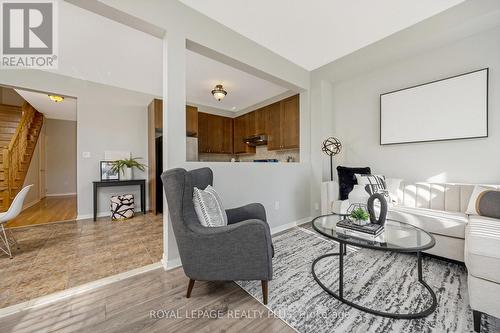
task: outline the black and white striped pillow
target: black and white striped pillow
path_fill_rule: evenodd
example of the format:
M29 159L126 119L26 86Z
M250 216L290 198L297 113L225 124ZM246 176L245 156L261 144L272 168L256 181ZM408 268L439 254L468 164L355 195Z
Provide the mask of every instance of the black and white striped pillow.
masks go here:
M194 186L193 193L193 202L196 213L201 224L206 227L216 227L223 226L227 225L227 215L222 205L220 198L217 193L213 187L209 185L205 190L201 190L195 187Z
M386 185L385 176L381 175L373 175L355 174L358 184L359 185L363 186L368 194L371 195L375 193L379 193L383 194L386 198L387 202L392 202Z

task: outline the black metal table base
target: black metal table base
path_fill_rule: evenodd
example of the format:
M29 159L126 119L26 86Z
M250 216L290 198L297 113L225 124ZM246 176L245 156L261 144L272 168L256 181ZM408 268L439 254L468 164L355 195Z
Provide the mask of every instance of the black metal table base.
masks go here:
M437 299L435 294L428 284L423 280L422 271L422 260L421 253L417 251L418 269L418 280L429 292L432 298L432 304L426 309L420 312L414 313L395 313L379 311L362 306L344 298L343 287L343 283L344 273L343 269L344 263L344 256L346 253L346 244L340 243L340 253L331 253L323 255L314 260L312 267L312 274L316 282L328 293L340 301L350 306L362 311L376 315L396 319L416 319L426 317L435 311L437 304ZM315 265L321 260L327 257L331 257L332 256L339 256L339 290L338 294L334 292L322 283L317 276L315 272Z

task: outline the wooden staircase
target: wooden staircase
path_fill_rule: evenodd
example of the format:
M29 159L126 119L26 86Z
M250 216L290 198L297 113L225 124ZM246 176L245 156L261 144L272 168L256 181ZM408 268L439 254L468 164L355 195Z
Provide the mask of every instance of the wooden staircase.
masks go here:
M6 211L9 207L13 199L22 188L34 151L43 123L43 115L30 105L26 101L22 107L13 106L0 104L0 211Z

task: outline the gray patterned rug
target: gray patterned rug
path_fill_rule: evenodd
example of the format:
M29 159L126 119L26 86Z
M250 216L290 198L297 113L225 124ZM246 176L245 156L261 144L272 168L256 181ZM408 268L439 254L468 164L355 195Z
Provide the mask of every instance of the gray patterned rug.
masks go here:
M311 273L311 265L314 259L325 253L338 252L336 243L321 236L308 227L304 228L298 227L273 238L275 249L275 257L273 261L274 277L269 286L269 301L268 308L299 332L461 332L473 332L472 312L468 305L466 272L463 266L431 258L424 257L423 264L424 279L436 293L438 304L436 311L426 318L413 320L398 320L376 316L360 311L340 302L325 292L314 280ZM417 261L414 255L349 248L344 261L344 297L368 307L380 310L403 313L424 310L430 303L430 295L417 281ZM316 267L317 276L332 290L337 291L338 281L338 257L328 257L319 262ZM246 291L260 301L262 297L260 283L256 281L237 282ZM483 320L481 332L500 332L500 320L489 317Z

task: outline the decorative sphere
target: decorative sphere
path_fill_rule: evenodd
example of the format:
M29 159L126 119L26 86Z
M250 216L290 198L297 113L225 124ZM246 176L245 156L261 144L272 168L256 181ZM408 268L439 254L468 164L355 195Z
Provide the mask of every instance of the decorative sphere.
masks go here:
M323 141L322 147L322 151L329 156L334 156L341 152L342 146L341 142L336 138L334 137L330 137Z

